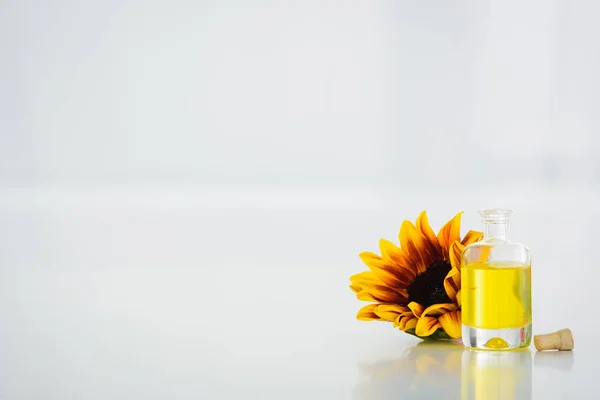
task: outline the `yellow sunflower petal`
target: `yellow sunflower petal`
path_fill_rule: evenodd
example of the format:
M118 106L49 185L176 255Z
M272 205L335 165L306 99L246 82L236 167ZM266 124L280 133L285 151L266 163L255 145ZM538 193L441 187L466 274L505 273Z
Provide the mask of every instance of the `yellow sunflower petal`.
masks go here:
M394 304L380 304L378 308L383 312L394 312L399 315L408 312L410 312L410 310L406 305Z
M358 300L362 301L373 302L378 302L379 300L372 295L367 291L363 290L361 290L356 296Z
M350 279L351 283L370 282L376 283L378 280L376 276L370 271L364 271L366 272L359 273L351 276Z
M390 287L402 288L406 288L412 280L402 274L403 271L395 265L384 260L376 254L368 252L364 252L359 255L360 257L365 264L369 267L376 277Z
M424 237L410 221L404 221L401 226L399 237L402 249L403 249L413 262L413 264L416 268L418 273L422 273L425 272L435 259L434 255L430 254L426 244L426 240Z
M404 306L400 305L390 304L386 304L384 305L380 305L374 309L374 313L383 320L391 322L396 321L400 317L401 313L405 312L408 308Z
M362 289L362 285L358 284L353 284L349 285L350 289L355 293L359 293Z
M452 338L457 338L461 337L462 333L461 310L457 310L450 312L444 314L439 317L439 322L441 326L448 335Z
M419 336L426 337L432 334L441 326L438 320L438 318L430 316L422 317L418 320L416 325L416 329L415 333Z
M419 230L422 234L427 240L432 252L435 254L435 258L442 258L442 252L440 244L438 239L430 225L426 213L426 211L422 211L418 218L417 217L416 225Z
M462 253L463 253L465 246L463 246L460 242L456 241L450 244L449 256L452 267L461 270Z
M464 237L462 241L461 242L462 245L466 246L470 244L478 241L482 239L484 235L483 232L476 231L472 230L470 230Z
M383 259L395 265L398 270L399 279L406 282L406 286L411 283L417 275L417 271L413 263L403 250L391 242L385 239L381 239L379 244L381 253Z
M408 304L408 307L417 318L420 318L425 308L425 307L413 301Z
M458 269L453 267L446 276L444 280L444 287L449 298L454 302L456 302L456 295L459 291L461 286L461 273Z
M382 285L383 283L376 277L374 273L370 271L366 271L358 274L356 274L350 277L351 284L350 289L356 293L360 292L364 287L368 287L370 285Z
M401 317L399 318L398 327L400 330L405 331L409 329L412 329L416 327L418 320L418 318L414 317Z
M487 245L478 244L477 246L472 249L471 250L469 255L470 261L471 262L482 262L480 263L486 262L489 258L491 253L492 247L493 246Z
M452 219L443 226L440 230L437 236L441 248L444 255L447 255L451 244L456 241L460 241L460 231L461 219L463 212L460 212Z
M368 305L363 307L358 311L357 316L356 316L358 320L364 321L379 320L380 318L379 316L374 313L374 311L378 306L378 304L370 304Z
M428 316L438 316L444 314L448 312L454 311L458 308L455 304L451 303L442 303L438 304L434 304L426 308L421 314L421 318L424 318Z
M462 305L462 301L461 290L459 290L456 295L456 300L459 307L463 306Z
M357 293L357 299L363 301L370 301L383 303L402 304L406 304L407 298L393 289L389 287L382 285L370 285L364 287L361 291Z

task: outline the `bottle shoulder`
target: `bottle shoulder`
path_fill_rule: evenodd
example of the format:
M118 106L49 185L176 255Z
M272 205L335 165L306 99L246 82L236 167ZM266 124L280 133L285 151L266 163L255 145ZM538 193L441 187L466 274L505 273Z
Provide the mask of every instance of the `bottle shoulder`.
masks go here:
M530 252L529 248L523 243L505 240L499 241L501 240L491 240L487 241L483 240L478 242L472 243L466 246L464 251L474 248L515 248L522 249L527 252Z
M529 248L523 243L508 241L497 241L491 240L489 241L482 241L470 244L463 250L463 264L468 264L476 262L479 263L483 262L488 263L514 263L522 265L531 265L531 253Z

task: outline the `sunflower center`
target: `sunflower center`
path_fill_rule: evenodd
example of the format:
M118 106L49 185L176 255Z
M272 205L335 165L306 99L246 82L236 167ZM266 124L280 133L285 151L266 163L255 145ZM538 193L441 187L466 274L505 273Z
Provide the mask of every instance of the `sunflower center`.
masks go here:
M447 261L443 260L434 262L426 271L418 275L407 289L409 302L414 301L426 307L434 304L445 303L450 303L451 301L446 292L444 286L444 280L446 276L451 269L451 264Z

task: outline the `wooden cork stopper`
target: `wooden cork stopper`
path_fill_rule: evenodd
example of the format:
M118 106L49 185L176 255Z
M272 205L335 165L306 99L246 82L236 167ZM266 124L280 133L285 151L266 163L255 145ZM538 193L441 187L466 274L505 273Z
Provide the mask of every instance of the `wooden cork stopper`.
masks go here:
M538 335L534 335L534 345L538 351L548 350L571 351L574 347L574 342L572 334L569 329L562 329L553 333Z

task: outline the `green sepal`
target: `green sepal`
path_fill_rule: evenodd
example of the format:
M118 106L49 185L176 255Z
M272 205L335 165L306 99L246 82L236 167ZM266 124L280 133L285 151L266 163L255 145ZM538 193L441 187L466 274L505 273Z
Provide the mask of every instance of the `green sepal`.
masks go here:
M404 332L412 335L416 337L425 341L447 340L451 340L454 338L451 338L440 326L435 332L430 335L425 337L421 336L418 336L415 331L415 328L409 329L405 331Z

